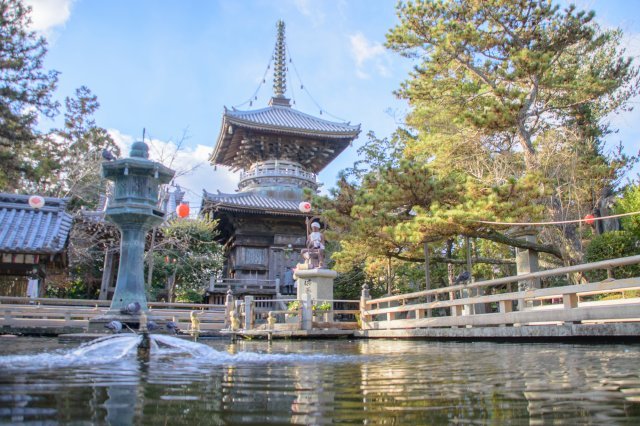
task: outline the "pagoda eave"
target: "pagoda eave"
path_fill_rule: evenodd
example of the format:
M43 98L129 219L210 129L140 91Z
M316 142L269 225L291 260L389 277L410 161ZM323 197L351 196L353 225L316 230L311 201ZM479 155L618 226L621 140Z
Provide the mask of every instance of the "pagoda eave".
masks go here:
M234 121L223 120L220 134L214 150L210 158L211 164L228 166L235 171L249 168L252 163L273 158L278 159L295 161L317 174L323 169L350 145L354 137L352 133L341 138L331 138L325 137L319 133L298 132L277 128L264 129L259 126L246 126Z

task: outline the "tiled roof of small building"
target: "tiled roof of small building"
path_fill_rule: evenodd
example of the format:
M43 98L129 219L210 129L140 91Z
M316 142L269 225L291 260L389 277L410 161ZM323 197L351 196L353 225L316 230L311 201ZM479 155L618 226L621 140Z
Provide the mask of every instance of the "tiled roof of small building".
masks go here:
M50 254L62 252L65 247L72 224L72 216L65 211L66 204L68 199L45 197L45 206L37 210L30 207L28 201L30 195L0 193L0 252L23 253L45 253Z
M241 211L251 213L268 213L291 216L291 215L300 216L304 215L298 210L299 201L287 200L261 196L249 192L245 193L229 194L224 193L214 194L210 193L204 190L204 204L209 203L213 204L216 208L231 211Z
M270 130L275 130L282 133L300 134L305 135L309 134L331 138L343 138L347 137L351 138L355 138L360 131L360 126L347 123L334 122L318 118L301 112L287 106L273 105L262 109L249 111L231 110L225 110L225 116L230 123L257 129Z

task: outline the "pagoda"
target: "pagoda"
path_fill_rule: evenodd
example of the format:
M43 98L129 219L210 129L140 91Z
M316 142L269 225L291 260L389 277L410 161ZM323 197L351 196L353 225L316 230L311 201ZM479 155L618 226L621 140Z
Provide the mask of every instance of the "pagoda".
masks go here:
M241 173L238 188L234 194L204 192L201 214L219 221L220 242L225 246L225 265L222 276L210 282L209 293L211 303L218 303L227 288L232 288L236 294L272 295L276 293L272 284L279 280L281 291L286 268L295 266L301 258L299 254L306 241L305 214L298 210L306 189L317 192L319 184L316 176L359 135L360 125L329 121L295 110L285 95L287 78L285 32L285 24L280 20L277 24L277 38L274 55L273 96L266 108L244 111L225 108L220 133L210 159L212 166L222 165Z

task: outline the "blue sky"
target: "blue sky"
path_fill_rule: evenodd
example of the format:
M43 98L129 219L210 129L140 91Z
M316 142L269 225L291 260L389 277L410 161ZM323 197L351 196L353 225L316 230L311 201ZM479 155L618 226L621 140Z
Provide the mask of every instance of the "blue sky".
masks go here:
M194 208L198 205L202 190L234 192L238 178L222 168L215 170L206 163L218 135L224 106L237 106L250 99L259 85L274 48L276 20L281 19L286 23L287 44L300 78L290 67L288 85L297 109L317 116L322 108L324 118L336 117L362 125L362 133L357 142L319 175L326 188L333 185L340 170L350 166L356 159L356 149L364 142L367 131L373 131L379 136L389 136L406 111L406 104L393 96L393 92L406 77L413 63L381 47L387 30L396 24L395 1L371 0L87 0L27 0L34 8L34 29L43 33L50 44L45 66L61 72L57 96L61 101L81 85L86 85L97 95L101 105L96 121L125 146L141 136L143 127L152 139L153 155L165 163L175 157L171 166L183 172L199 164L195 171L177 179L186 190ZM580 8L594 9L601 26L622 28L626 33L624 42L630 54L637 58L640 53L640 0L584 0L577 3ZM611 118L620 132L611 138L612 143L622 141L628 152L637 152L640 147L640 112L634 111ZM269 74L251 107L244 105L240 109L264 108L271 95L271 78ZM179 154L174 156L175 143L185 136ZM301 80L313 98L300 90ZM44 128L55 123L42 122Z

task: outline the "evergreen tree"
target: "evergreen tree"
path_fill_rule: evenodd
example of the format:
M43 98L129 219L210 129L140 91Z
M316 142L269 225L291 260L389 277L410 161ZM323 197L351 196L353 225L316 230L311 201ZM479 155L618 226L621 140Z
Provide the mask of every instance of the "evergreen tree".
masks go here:
M607 125L600 120L609 113L624 108L629 98L637 93L638 71L619 47L620 31L601 31L593 22L594 12L577 12L573 4L563 11L548 0L452 0L404 2L398 5L399 24L388 33L387 47L418 60L419 64L397 94L409 100L413 108L408 118L409 125L423 132L466 137L481 136L483 145L498 150L517 151L523 154L527 168L534 169L538 164L536 157L538 141L550 129L577 130L584 141L607 132Z
M360 153L365 159L346 172L331 197L316 200L337 236L341 237L341 250L334 255L337 268L344 271L363 265L367 273L398 278L402 266L391 259L424 263L424 244L431 247L431 262L443 261L449 264L446 274L450 284L458 269L466 269L464 236L475 240L472 258L486 266L475 266L473 273L491 277L498 268L511 268L513 254L507 246L533 249L568 263L581 260L583 238L591 233L573 224L545 227L534 244L511 236L510 227L488 224L481 221L520 222L563 220L582 217L595 209L604 198L610 196L635 158L626 156L619 149L607 154L602 137L611 131L605 116L628 107L628 100L637 93L638 71L619 47L620 31L601 31L593 22L593 13L577 12L572 5L563 11L549 1L525 0L471 0L403 2L398 5L399 24L389 32L386 46L416 60L417 66L397 93L411 104L406 128L400 129L388 140L371 137Z
M58 106L51 98L52 93L56 87L58 72L44 70L43 65L44 57L47 51L45 39L28 29L30 21L29 15L30 9L17 0L0 0L0 189L6 191L19 190L24 180L38 180L44 169L50 168L47 152L47 144L38 144L35 126L39 114L50 117L56 113Z
M120 156L120 150L106 130L96 125L93 115L100 108L96 97L86 86L76 89L75 98L66 97L65 102L64 127L53 132L58 144L59 167L56 184L49 190L57 196L72 198L72 208L83 206L95 208L100 194L104 194L105 188L105 183L101 176L102 151L107 150L116 156Z

